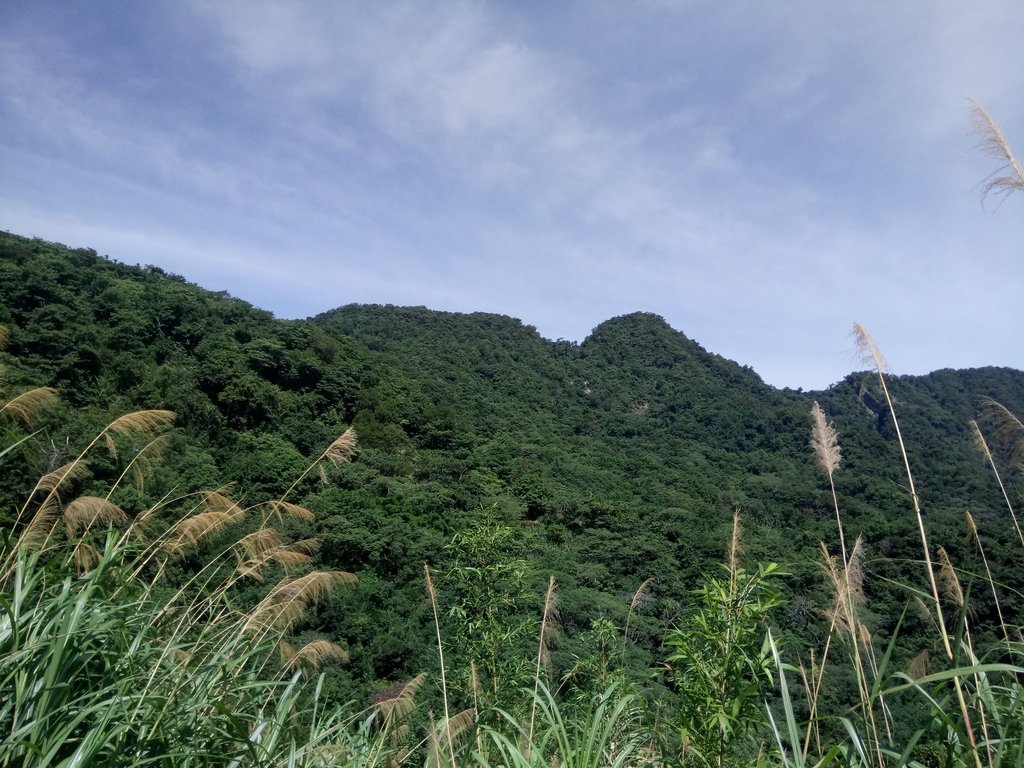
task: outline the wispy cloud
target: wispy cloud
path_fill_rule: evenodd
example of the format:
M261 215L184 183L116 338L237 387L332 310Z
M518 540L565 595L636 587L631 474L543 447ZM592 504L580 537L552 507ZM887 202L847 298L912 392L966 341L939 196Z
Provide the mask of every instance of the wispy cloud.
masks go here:
M1022 315L1007 286L1019 285L1020 216L982 213L972 190L987 170L971 154L964 99L972 95L991 105L1006 125L1024 125L1024 106L1010 97L1023 83L1014 33L1024 13L1010 1L969 8L941 1L928 7L640 3L625 11L618 3L528 6L474 2L369 4L252 0L211 4L195 1L119 9L116 19L81 9L61 16L22 8L0 34L0 166L22 185L6 190L7 227L38 226L45 237L95 237L83 243L130 261L167 260L167 266L288 315L305 315L351 301L383 301L508 312L552 335L578 338L611 314L638 309L657 311L709 348L749 364L778 384L823 385L844 375L849 361L821 355L830 343L840 348L848 321L874 314L876 335L906 340L889 358L911 360L906 369L953 364L966 357L920 338L950 330L948 301L989 284L985 304L1009 326ZM1010 336L995 334L991 362L1013 361Z

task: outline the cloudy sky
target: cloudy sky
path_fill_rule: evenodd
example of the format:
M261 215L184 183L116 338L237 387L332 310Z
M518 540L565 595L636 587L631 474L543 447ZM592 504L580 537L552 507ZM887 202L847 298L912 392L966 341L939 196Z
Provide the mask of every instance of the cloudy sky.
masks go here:
M635 310L653 311L705 347L753 368L774 386L823 388L858 367L847 332L854 320L871 330L896 374L993 364L1024 368L1024 195L980 202L980 183L999 165L977 153L968 99L982 102L1024 155L1024 5L1017 0L978 2L744 2L644 0L461 2L67 1L7 0L0 11L0 228L97 250L125 263L155 264L212 290L225 290L281 317L303 318L352 301L512 314L550 338L582 339L603 319Z

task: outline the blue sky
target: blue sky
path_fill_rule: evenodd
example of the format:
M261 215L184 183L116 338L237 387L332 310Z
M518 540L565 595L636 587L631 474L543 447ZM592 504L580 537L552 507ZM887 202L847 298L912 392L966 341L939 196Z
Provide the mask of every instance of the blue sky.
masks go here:
M982 102L1024 155L1024 4L1011 0L976 3L677 2L648 1L376 3L316 2L63 2L8 0L0 11L0 228L96 250L127 263L154 264L287 317L305 317L354 301L512 314L550 338L582 339L601 321L633 310L654 311L706 348L752 367L772 385L821 389L859 367L848 332L854 320L871 330L896 374L994 364L1023 368L1024 195L980 203L979 184L997 165L976 152L968 98Z

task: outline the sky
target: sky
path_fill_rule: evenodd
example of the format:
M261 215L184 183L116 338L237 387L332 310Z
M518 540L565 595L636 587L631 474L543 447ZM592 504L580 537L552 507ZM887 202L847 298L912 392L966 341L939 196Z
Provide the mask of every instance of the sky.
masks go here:
M304 318L348 303L382 303L512 315L551 339L582 340L605 319L635 311L653 312L712 352L751 367L773 386L820 390L861 367L849 331L854 321L869 329L896 374L991 365L1023 368L1024 194L981 200L981 184L1000 164L979 152L970 100L982 104L1024 155L1024 4L1017 0L906 2L564 0L405 2L152 0L145 2L5 0L0 11L0 229L94 250L122 262L157 265L211 290L223 290L284 318Z

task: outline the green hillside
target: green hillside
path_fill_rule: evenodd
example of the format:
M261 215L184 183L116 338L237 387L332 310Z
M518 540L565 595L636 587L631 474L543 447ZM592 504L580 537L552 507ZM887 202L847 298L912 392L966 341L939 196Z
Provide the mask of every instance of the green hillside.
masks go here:
M312 565L355 573L360 586L333 594L295 628L296 636L329 638L347 649L348 663L330 665L323 687L330 701L368 701L371 694L437 666L432 607L424 597L423 564L435 573L457 698L469 701L468 664L486 643L496 657L525 660L536 654L535 624L550 575L558 582L562 635L552 650L551 681L581 692L594 683L595 648L618 647L615 668L651 701L673 709L682 685L663 673L671 630L687 624L699 604L693 592L721 571L738 511L746 566L774 562L790 575L778 581L783 603L774 613L776 630L794 665L820 656L829 633L829 588L818 546L839 552L832 493L810 447L812 404L818 401L837 430L843 461L834 476L848 543L863 534L867 626L884 649L902 615L901 639L891 658L902 669L928 641L928 618L905 612L912 589L928 594L921 572L921 543L892 416L874 373L854 373L824 392L777 391L750 369L707 351L655 315L637 313L604 321L580 344L542 339L533 327L504 316L350 304L306 321L284 321L225 294L212 294L158 268L125 266L82 250L0 233L0 325L7 327L6 384L11 392L38 385L57 389L62 405L46 414L7 459L0 483L0 514L10 535L20 531L17 512L38 477L63 465L117 415L146 407L177 413L168 448L140 491L121 487L111 498L125 508L144 509L164 498L217 488L244 505L276 498L350 425L359 436L358 452L323 481L310 472L288 498L316 515L280 523L290 539L321 541ZM997 482L974 445L968 422L978 418L1003 468L1011 462L985 398L1024 414L1024 372L989 368L888 378L932 543L942 546L972 584L972 621L977 639L992 641L1002 623L980 572L964 514L973 514L1001 595L1004 621L1020 623L1019 542ZM119 456L92 461L78 492L100 495L124 470ZM224 531L173 565L173 578L184 584L227 539ZM498 662L479 672L493 682L526 683L532 670ZM238 602L258 601L256 584L238 587ZM854 684L840 675L830 695L840 700ZM497 622L490 635L474 623L481 615ZM1012 502L1020 499L1014 476L1007 472ZM491 603L475 604L484 583ZM11 427L10 442L27 434Z

